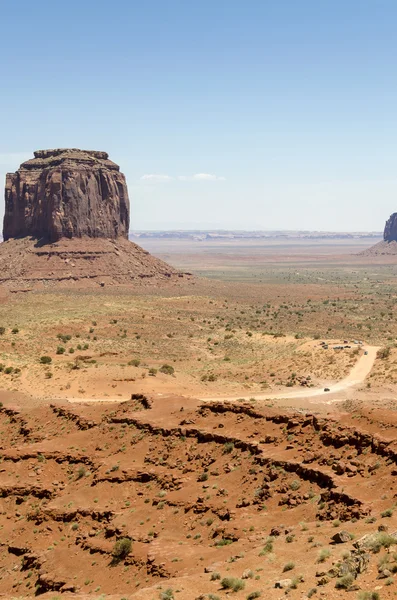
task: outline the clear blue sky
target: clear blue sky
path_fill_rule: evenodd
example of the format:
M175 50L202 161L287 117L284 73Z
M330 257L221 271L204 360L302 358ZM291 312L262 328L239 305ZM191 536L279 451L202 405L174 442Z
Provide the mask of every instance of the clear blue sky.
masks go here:
M131 194L131 229L194 228L380 230L389 214L397 210L397 2L393 0L118 0L70 0L63 2L44 0L3 0L0 5L1 34L0 39L0 181L35 149L70 146L108 151L126 174Z

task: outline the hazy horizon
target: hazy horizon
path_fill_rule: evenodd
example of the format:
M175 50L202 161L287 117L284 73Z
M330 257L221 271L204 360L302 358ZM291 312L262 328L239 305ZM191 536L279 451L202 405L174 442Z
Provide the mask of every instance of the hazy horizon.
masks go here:
M230 232L253 233L320 233L360 234L383 235L383 230L365 230L361 231L357 230L329 230L307 229L245 229L237 228L231 229L206 227L202 228L191 228L178 227L170 229L145 229L129 228L129 234L135 233L154 232L211 232L228 233Z

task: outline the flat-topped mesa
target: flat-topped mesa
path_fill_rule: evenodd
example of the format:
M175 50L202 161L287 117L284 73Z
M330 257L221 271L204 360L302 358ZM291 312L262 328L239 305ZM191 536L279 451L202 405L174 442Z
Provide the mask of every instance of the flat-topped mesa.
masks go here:
M384 241L389 242L393 241L397 241L397 213L393 213L386 222L384 232Z
M6 175L5 204L5 212L3 230L4 241L11 238L32 237L46 242L54 242L62 238L80 238L85 236L92 238L128 238L129 224L129 200L125 176L119 171L119 166L110 160L106 152L74 149L56 149L34 151L34 158L23 163L17 171Z

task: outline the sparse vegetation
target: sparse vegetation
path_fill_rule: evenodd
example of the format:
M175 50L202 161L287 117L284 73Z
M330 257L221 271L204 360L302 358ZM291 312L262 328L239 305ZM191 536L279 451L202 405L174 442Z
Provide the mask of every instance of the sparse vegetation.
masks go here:
M317 562L322 563L326 561L330 556L330 550L326 548L324 548L320 550L318 557Z
M354 578L352 574L349 573L337 579L337 580L335 584L336 589L342 589L349 590L352 585L354 581Z
M113 551L113 555L114 559L121 560L127 557L131 551L132 547L132 542L130 538L124 538L117 540L114 546Z
M225 454L229 454L234 450L234 446L233 442L226 442L223 447L223 453Z
M388 346L380 348L377 352L377 358L380 359L384 360L390 357L391 348Z
M133 359L128 362L129 367L130 366L139 367L139 366L141 362L139 359Z
M159 372L169 375L173 375L175 371L173 367L171 365L165 364L160 367Z
M40 357L40 363L43 364L48 364L52 363L52 359L51 357L47 355L44 355Z
M221 585L222 589L228 590L232 590L233 592L237 592L244 589L245 587L245 582L241 579L233 577L226 577L221 580Z

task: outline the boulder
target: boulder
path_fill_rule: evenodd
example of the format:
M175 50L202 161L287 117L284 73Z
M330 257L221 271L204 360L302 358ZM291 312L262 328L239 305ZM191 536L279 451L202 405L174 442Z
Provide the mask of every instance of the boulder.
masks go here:
M341 530L332 536L332 538L333 542L337 544L350 542L351 541L351 537L350 533L345 530Z
M275 582L275 588L281 589L285 589L290 587L292 584L292 579L283 579Z
M342 577L348 574L350 574L355 578L362 573L368 568L370 557L369 553L359 550L355 550L349 557L340 564L339 569L339 577Z

